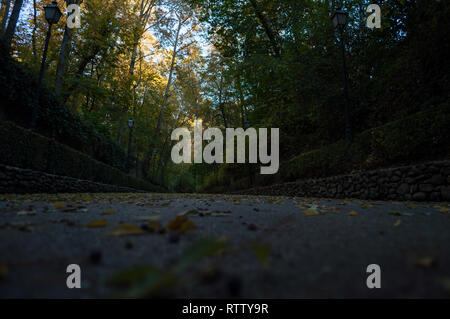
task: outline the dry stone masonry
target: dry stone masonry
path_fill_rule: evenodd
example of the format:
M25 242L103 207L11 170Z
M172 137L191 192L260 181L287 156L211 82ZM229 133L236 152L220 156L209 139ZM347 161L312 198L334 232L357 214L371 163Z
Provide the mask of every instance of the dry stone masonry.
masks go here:
M134 192L138 191L132 188L121 187L113 185L103 184L90 181L77 179L69 177L49 174L28 169L22 169L4 165L0 165L0 193L16 193L20 194L29 193L63 193L86 192Z
M438 161L409 166L355 173L351 174L318 179L302 180L294 182L250 189L251 190L240 191L237 193L252 195L313 197L336 198L355 198L377 200L389 200L438 201L450 201L450 161Z

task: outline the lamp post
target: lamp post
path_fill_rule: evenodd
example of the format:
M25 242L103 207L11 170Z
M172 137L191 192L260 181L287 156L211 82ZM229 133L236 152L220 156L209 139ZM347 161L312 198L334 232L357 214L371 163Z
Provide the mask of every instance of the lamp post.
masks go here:
M344 91L346 102L345 110L346 128L346 138L350 144L353 142L353 135L351 121L350 112L350 102L348 88L348 76L346 67L345 52L345 46L343 32L347 19L347 13L340 8L338 8L335 12L332 17L332 21L334 28L338 30L340 35L340 40L342 57L342 61L344 77Z
M45 70L45 66L47 55L48 48L51 35L51 31L52 25L58 23L62 15L61 11L59 9L56 1L53 2L44 7L45 17L49 25L46 37L43 55L40 70L38 81L37 89L34 98L33 108L31 122L30 127L33 132L36 128L37 119L39 111L39 103L40 91L43 78Z
M133 119L129 119L128 121L129 133L128 151L127 158L128 156L128 163L129 165L131 151L132 137L133 129L134 125L134 121Z

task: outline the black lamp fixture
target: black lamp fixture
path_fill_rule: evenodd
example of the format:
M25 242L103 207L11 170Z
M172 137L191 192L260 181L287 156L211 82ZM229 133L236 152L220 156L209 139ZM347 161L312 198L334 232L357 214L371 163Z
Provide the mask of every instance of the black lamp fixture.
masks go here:
M339 7L338 7L332 17L332 20L334 28L338 29L342 29L345 27L347 20L347 13Z
M53 1L44 7L45 17L47 21L50 25L55 24L57 24L62 16L62 14L60 10L56 1Z
M350 145L353 141L353 135L351 121L351 117L350 102L348 84L348 75L346 66L345 51L344 33L343 31L346 25L348 16L346 12L339 7L338 7L332 17L332 21L334 28L338 30L340 35L340 42L342 59L342 63L344 78L344 86L345 104L346 102L345 109L346 131L346 138ZM351 161L351 153L349 157Z

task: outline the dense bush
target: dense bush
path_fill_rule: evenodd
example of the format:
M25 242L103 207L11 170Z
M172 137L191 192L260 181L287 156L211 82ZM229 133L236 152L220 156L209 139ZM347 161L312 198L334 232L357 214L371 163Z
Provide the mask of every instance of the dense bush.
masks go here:
M349 173L355 170L367 170L414 163L429 160L445 159L450 157L450 106L447 102L440 105L379 127L365 131L355 137L354 143L350 145L345 141L340 141L319 149L301 154L286 162L281 163L279 172L274 175L262 175L256 174L254 186L261 186L276 183L293 181L301 179L324 177ZM248 176L234 181L225 181L217 177L211 176L205 180L204 187L205 191L215 191L219 192L230 191L246 188L250 184Z
M98 133L92 125L81 120L79 116L62 106L50 89L43 85L40 96L40 111L37 126L37 132L89 155L98 160L121 170L125 170L127 166L127 156L120 146L106 137ZM6 50L0 44L0 81L2 85L0 89L0 98L1 104L0 119L12 121L24 127L29 127L37 79L33 72L11 58Z
M0 121L0 163L17 167L31 169L48 173L109 184L149 191L165 191L160 187L156 186L144 181L129 176L117 169L107 165L92 158L87 155L61 144L56 141L22 128L10 122Z

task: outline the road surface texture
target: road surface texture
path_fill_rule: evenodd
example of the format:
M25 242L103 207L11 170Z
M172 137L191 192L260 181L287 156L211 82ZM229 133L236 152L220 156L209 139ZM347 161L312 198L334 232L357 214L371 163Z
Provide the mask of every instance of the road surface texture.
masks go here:
M448 203L379 202L375 201L216 195L150 194L45 194L41 195L3 195L0 199L0 298L124 298L149 297L211 298L450 298L450 215ZM381 289L368 289L366 282L368 277L367 268L371 263L381 266ZM69 264L78 264L81 270L81 289L68 289L66 281L70 274L65 272Z

